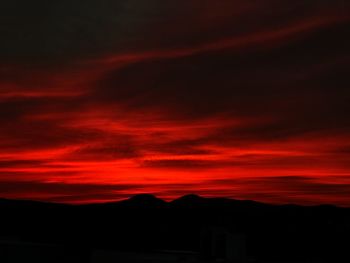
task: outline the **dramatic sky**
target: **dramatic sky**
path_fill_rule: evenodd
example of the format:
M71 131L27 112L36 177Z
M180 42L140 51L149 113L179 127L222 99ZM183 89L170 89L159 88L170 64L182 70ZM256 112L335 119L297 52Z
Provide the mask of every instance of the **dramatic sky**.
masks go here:
M211 197L227 197L277 203L319 204L323 203L350 206L350 6L349 0L179 0L87 0L83 1L61 0L13 0L1 2L0 83L0 197L74 203L99 202L123 199L138 193L151 193L168 200L190 193Z

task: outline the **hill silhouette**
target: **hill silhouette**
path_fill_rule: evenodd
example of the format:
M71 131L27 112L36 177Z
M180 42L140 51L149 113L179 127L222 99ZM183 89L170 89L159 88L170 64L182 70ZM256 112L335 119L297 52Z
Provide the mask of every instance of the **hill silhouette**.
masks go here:
M61 244L84 248L88 247L105 248L111 248L126 251L182 250L191 251L199 251L201 234L207 229L218 226L246 236L247 242L247 254L260 260L292 260L296 259L323 260L322 262L337 262L345 258L349 258L346 241L350 235L350 209L328 205L318 206L276 205L265 204L252 201L244 201L219 198L206 198L194 195L187 195L170 202L166 202L152 195L142 194L122 201L100 204L78 205L72 205L0 199L0 238L9 238L17 240L55 244Z

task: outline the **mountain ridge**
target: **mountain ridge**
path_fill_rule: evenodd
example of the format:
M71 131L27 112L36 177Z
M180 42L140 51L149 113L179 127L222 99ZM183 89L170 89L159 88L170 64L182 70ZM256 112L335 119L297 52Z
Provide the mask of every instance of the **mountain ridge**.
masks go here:
M187 194L174 199L169 201L160 198L153 194L145 193L130 196L129 198L113 201L102 202L80 203L74 203L76 204L69 203L49 201L36 200L26 199L20 199L0 198L0 205L5 202L20 203L24 204L27 203L38 204L53 205L76 206L88 206L93 205L93 206L113 204L130 203L139 203L155 202L167 204L172 204L190 202L215 202L248 203L258 205L262 205L278 207L302 207L306 208L325 207L330 207L342 209L350 209L350 204L348 207L344 206L338 206L330 203L318 204L313 204L309 205L293 203L272 203L264 202L248 199L237 199L222 197L205 197L200 195L192 194Z

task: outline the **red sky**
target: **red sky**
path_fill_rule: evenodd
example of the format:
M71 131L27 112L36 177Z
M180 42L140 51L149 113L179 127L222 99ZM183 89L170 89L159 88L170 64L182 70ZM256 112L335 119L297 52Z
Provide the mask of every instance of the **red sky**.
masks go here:
M350 25L349 4L345 1L311 1L304 3L271 0L257 1L201 1L197 0L169 3L165 1L152 0L142 4L137 1L86 1L83 6L65 1L47 4L44 0L30 4L20 0L5 4L4 12L8 27L0 47L0 137L0 197L74 203L99 202L123 199L138 193L151 193L168 200L190 193L211 197L227 197L277 203L319 204L328 203L350 207L350 112L349 99Z

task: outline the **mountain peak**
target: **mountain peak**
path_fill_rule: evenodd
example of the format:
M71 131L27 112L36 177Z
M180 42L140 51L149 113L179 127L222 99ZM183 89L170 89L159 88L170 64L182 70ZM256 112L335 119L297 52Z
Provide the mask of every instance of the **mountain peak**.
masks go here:
M124 202L135 205L147 207L156 207L164 205L166 202L163 200L151 194L150 194L144 193L146 194L138 194L129 198L130 199L125 200Z
M156 196L152 194L145 193L143 194L138 194L133 196L128 199L130 200L160 200L160 199L156 197Z
M194 194L189 194L181 197L172 201L172 203L177 204L196 204L201 203L206 199L198 195Z

